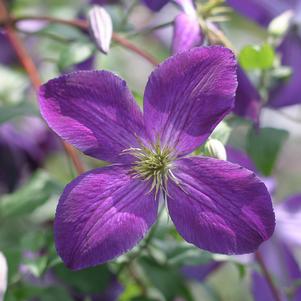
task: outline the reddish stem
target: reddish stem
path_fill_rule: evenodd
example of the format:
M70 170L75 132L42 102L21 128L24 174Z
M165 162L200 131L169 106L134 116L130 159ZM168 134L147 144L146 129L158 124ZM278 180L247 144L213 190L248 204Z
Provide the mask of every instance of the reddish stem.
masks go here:
M76 27L87 32L89 28L88 23L86 20L73 19L75 20L67 20L59 18L47 16L21 16L23 17L13 18L11 19L14 24L21 21L28 20L35 20L46 21L50 23L57 23L74 27ZM144 58L146 60L153 65L158 65L159 61L149 53L147 51L143 50L125 38L116 33L113 33L112 40L116 42L122 46Z
M32 59L28 53L22 41L17 34L14 29L10 21L9 16L4 3L0 1L1 16L5 16L9 20L4 27L8 38L18 57L20 62L24 68L28 75L35 89L38 90L42 82L37 69ZM66 152L71 159L78 174L84 173L84 168L74 148L62 140L62 143L64 147Z

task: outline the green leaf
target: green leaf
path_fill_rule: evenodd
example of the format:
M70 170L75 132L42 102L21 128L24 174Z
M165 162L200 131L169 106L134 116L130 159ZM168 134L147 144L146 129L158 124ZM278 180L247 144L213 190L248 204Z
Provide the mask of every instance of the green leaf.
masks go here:
M90 57L95 49L94 45L86 41L87 42L77 42L73 43L68 47L63 50L60 55L58 63L58 66L60 70L64 70L68 68L69 67L82 62Z
M23 116L38 115L38 111L36 107L35 107L31 104L27 102L23 102L17 105L1 106L0 109L0 124L4 123L16 117Z
M111 273L106 265L103 265L91 268L78 271L72 271L68 269L62 264L55 266L54 270L57 276L65 283L77 289L82 292L89 293L97 293L105 290L108 286L112 277Z
M247 138L247 142L246 149L248 153L254 162L257 168L265 177L270 175L277 160L279 154L284 143L288 137L288 132L284 130L280 129L272 128L260 128L262 129L251 128L248 133Z
M163 265L159 264L152 259L144 257L140 259L140 263L145 275L150 283L161 292L168 301L173 300L177 297L182 297L188 301L192 301L193 299L190 292L183 279L181 274L176 267L174 268L168 265Z
M275 57L275 53L274 49L268 44L266 43L261 46L255 45L249 45L244 47L241 51L239 55L239 61L242 67L247 70L258 69L264 70L272 68L273 66L274 61Z
M42 205L49 199L52 194L61 190L61 186L52 180L48 174L43 171L37 171L33 176L33 177L18 190L14 193L5 195L0 198L0 218L3 219L31 213L33 210Z

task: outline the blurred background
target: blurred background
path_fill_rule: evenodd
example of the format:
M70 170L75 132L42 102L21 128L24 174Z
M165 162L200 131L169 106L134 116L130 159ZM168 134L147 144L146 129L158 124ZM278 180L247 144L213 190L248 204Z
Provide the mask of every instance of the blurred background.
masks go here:
M167 213L163 212L149 239L141 242L133 251L107 264L76 272L67 269L56 254L52 228L56 205L64 186L78 175L59 138L49 130L39 114L36 91L39 81L44 82L61 74L81 69L106 69L116 73L126 80L140 106L143 102L143 91L149 75L154 67L150 60L113 39L106 54L99 50L108 41L99 41L87 24L88 14L93 5L102 5L111 17L115 33L159 62L170 56L175 42L175 21L178 14L190 10L178 1L170 1L159 10L154 9L142 1L11 0L1 4L0 25L0 300L10 301L33 300L80 300L85 301L100 300L140 301L155 300L210 300L276 300L263 276L262 270L252 254L245 256L224 256L200 250L184 241L177 233ZM243 76L238 78L240 87L239 100L243 109L237 108L214 133L213 138L222 142L228 154L228 159L252 169L265 180L279 214L279 229L274 240L261 248L274 284L280 289L283 300L301 300L298 290L301 284L300 260L301 228L301 162L300 158L301 138L301 73L301 44L300 3L293 1L295 6L282 8L284 1L262 1L256 11L264 9L270 13L266 23L245 13L235 1L217 1L187 1L194 9L203 37L199 45L222 44L232 48L237 55ZM86 170L106 164L75 151ZM281 250L284 243L287 248L294 272L288 266L288 261ZM62 20L76 20L87 26L63 24ZM281 91L292 79L296 82L289 92ZM298 206L291 209L285 202L293 197ZM282 93L288 99L285 103L275 99ZM36 69L40 78L35 80L29 70ZM256 108L250 113L244 108L255 103ZM24 53L30 57L32 61L24 63ZM211 31L216 34L215 39L210 38Z

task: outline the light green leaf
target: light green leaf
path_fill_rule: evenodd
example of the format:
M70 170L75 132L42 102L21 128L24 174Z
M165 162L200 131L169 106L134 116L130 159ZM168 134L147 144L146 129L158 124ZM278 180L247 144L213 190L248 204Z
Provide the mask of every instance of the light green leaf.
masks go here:
M27 102L23 102L21 103L16 105L2 106L0 108L0 124L8 121L16 117L24 116L37 115L38 115L38 111L36 107L31 104Z
M273 66L274 61L275 57L275 53L274 49L268 44L266 43L261 46L255 45L249 45L243 48L240 53L239 56L239 61L242 67L247 70L258 69L264 70L271 69Z
M34 174L34 176L18 190L11 194L4 195L0 200L0 218L3 219L17 216L30 213L35 209L45 203L50 197L54 193L56 193L61 190L60 185L53 181L48 174L43 171L39 171Z

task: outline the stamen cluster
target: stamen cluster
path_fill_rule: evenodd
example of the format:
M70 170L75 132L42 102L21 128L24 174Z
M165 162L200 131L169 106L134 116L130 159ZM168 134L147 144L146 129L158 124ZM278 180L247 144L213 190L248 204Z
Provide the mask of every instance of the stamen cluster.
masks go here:
M172 168L172 163L175 159L175 156L170 148L166 147L161 148L160 143L147 147L141 143L141 147L137 148L132 148L126 151L138 159L134 162L133 171L133 175L144 180L152 180L151 190L155 189L156 196L160 189L166 190L168 177L172 177L171 166Z

